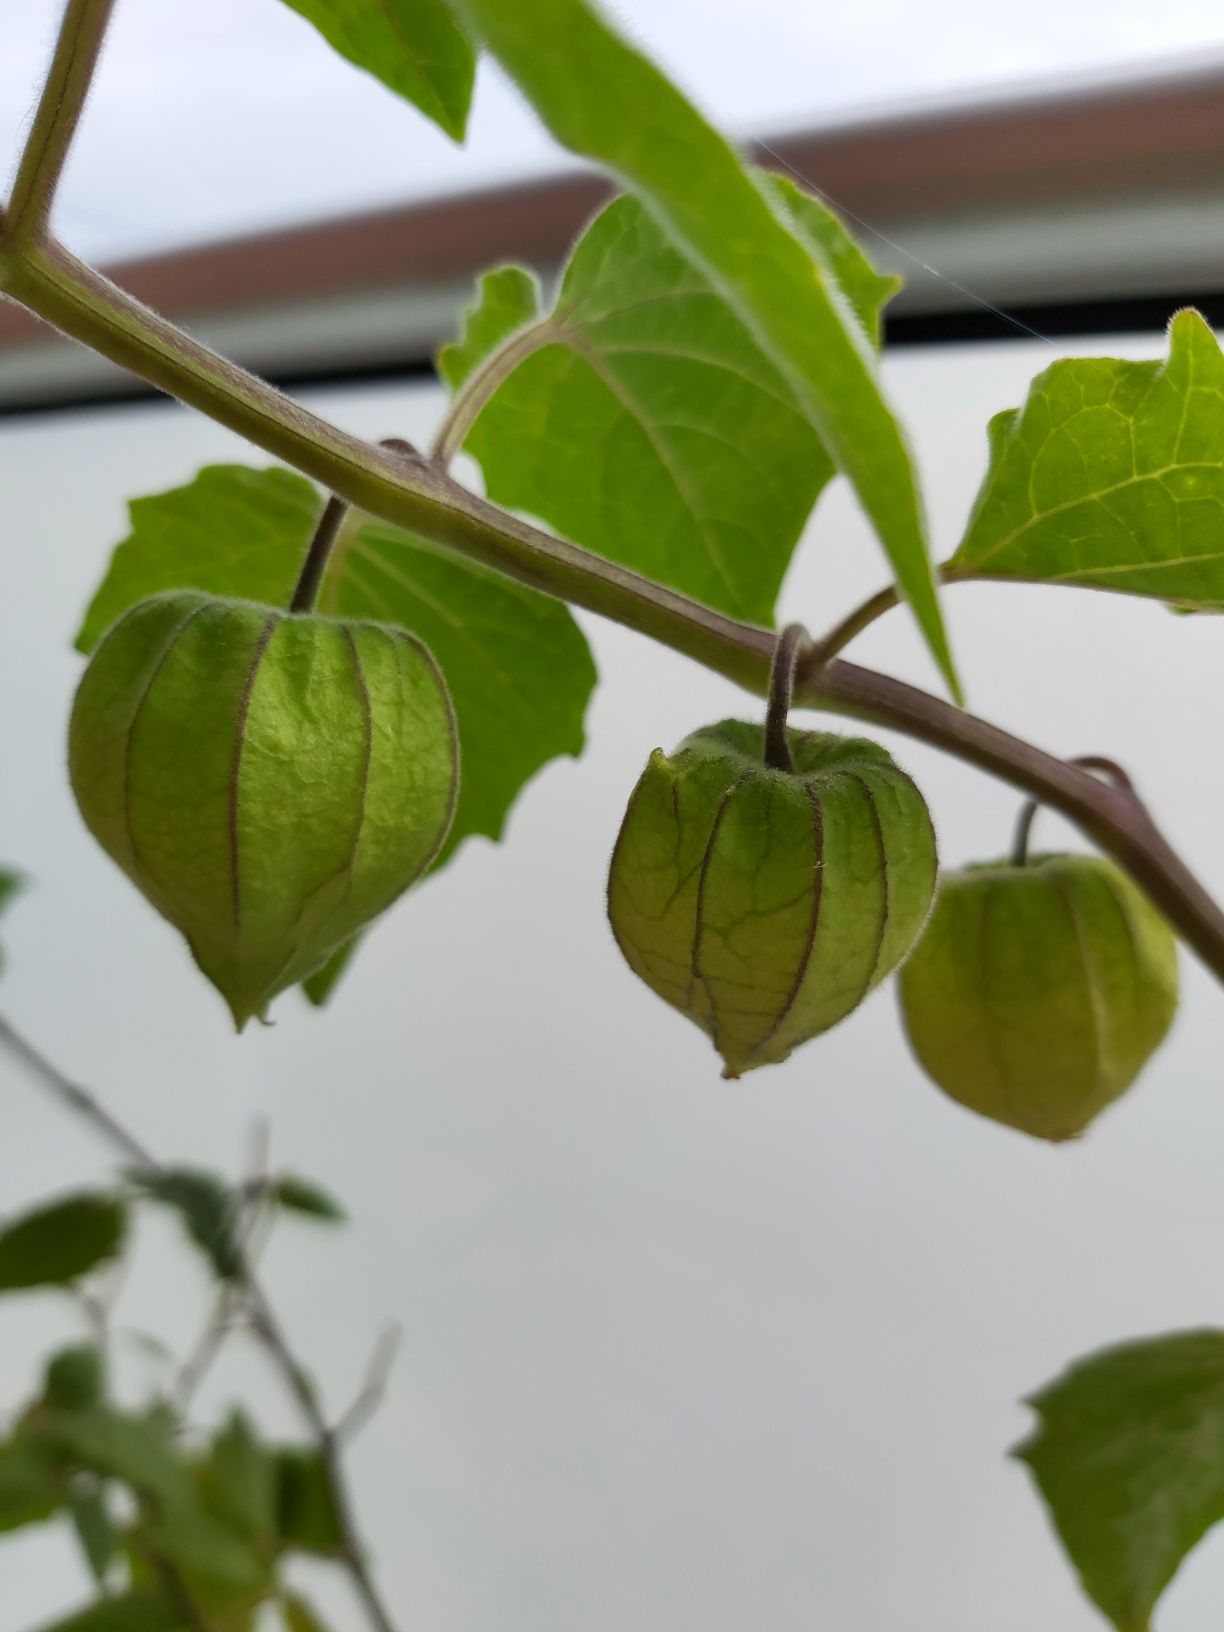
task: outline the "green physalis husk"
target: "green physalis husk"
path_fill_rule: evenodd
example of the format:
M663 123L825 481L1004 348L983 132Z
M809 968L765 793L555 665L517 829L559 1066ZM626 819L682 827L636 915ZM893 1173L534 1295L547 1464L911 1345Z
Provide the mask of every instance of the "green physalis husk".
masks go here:
M1176 948L1171 931L1136 885L1109 860L1081 855L1045 855L1019 866L1002 861L944 875L928 926L901 974L900 991L903 1017L915 1053L928 1074L954 1099L985 1116L1049 1141L1074 1138L1132 1083L1171 1025L1178 995Z
M443 678L424 644L400 628L285 612L268 606L182 591L157 596L130 609L103 638L78 688L70 725L69 762L73 791L89 829L159 911L183 933L201 970L223 994L239 1030L281 991L303 979L418 878L436 854L450 825L458 783L458 749L454 718Z
M608 908L613 932L630 966L653 990L709 1033L730 1077L786 1058L794 1048L843 1019L905 957L929 910L937 869L935 837L922 795L882 747L868 741L794 730L788 732L793 771L778 771L763 763L764 730L752 724L729 720L691 735L672 757L655 751L631 798L609 869Z

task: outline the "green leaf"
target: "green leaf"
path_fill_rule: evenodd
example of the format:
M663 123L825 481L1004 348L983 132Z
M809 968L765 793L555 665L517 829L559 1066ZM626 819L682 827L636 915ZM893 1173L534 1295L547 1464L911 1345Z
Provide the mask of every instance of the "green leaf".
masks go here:
M70 1284L119 1254L126 1234L126 1210L113 1196L80 1192L23 1215L0 1231L0 1292Z
M112 1567L121 1552L120 1536L101 1489L95 1485L72 1490L68 1499L69 1512L77 1539L92 1575L99 1586L105 1587Z
M249 1514L256 1500L248 1464L239 1482L235 1470L240 1456L232 1434L220 1436L223 1484L214 1484L209 1495L224 1487L229 1503L225 1522L215 1516L204 1495L209 1486L178 1444L176 1420L162 1408L131 1414L104 1405L84 1409L49 1413L36 1425L36 1443L65 1473L82 1472L123 1484L140 1499L143 1515L134 1543L174 1562L202 1606L226 1610L255 1603L271 1589L270 1564L232 1526L235 1495ZM273 1513L274 1474L268 1465L267 1515Z
M200 1465L199 1476L204 1498L211 1512L243 1537L253 1541L263 1541L274 1535L277 1519L277 1478L275 1462L271 1452L259 1439L246 1416L240 1411L235 1411L214 1439L209 1457Z
M1210 329L1196 312L1187 309L1173 318L1167 361L1133 362L1109 359L1059 360L1034 380L1024 407L997 415L990 425L990 464L962 543L949 565L953 574L1068 584L1162 598L1194 611L1224 611L1224 548L1220 540L1224 507L1224 358Z
M328 1557L340 1556L344 1549L343 1536L325 1463L317 1450L285 1446L276 1452L278 1533L285 1545L301 1551Z
M28 1434L20 1432L13 1439L0 1443L0 1534L50 1519L64 1507L67 1493L64 1481L59 1478L40 1447Z
M339 54L382 81L387 87L416 106L456 141L464 137L475 70L475 53L446 0L284 0L291 8L312 23Z
M79 1409L50 1412L37 1426L37 1443L68 1471L83 1471L104 1479L114 1479L164 1508L194 1510L197 1506L192 1470L175 1443L175 1423L163 1409L131 1414L102 1404Z
M140 1592L101 1600L72 1615L41 1628L39 1632L190 1632L181 1610L162 1595Z
M313 1606L298 1593L286 1593L281 1602L283 1616L287 1632L328 1632L325 1624Z
M1184 1557L1210 1527L1224 1518L1224 1331L1200 1330L1141 1341L1098 1354L1080 1362L1030 1401L1041 1420L1038 1432L1015 1452L1032 1470L1085 1590L1120 1632L1148 1632L1151 1612Z
M286 606L322 504L314 487L307 479L279 467L255 471L239 465L205 466L188 485L129 501L130 535L115 548L109 568L91 601L75 643L79 652L91 653L109 626L140 600L168 589L188 588Z
M52 1356L47 1365L44 1379L43 1396L45 1403L53 1409L73 1409L96 1404L106 1392L106 1364L104 1352L94 1343L85 1343L64 1348Z
M461 421L483 402L464 443L481 465L488 495L502 505L537 515L572 540L732 615L770 624L783 575L815 500L835 468L785 377L769 360L733 307L675 246L638 200L624 196L597 215L574 247L549 318L523 330L505 302L506 269L482 280L479 303L465 317L463 342L439 353L439 368L453 387L472 382L455 407ZM773 179L771 190L801 210L816 240L838 245L857 311L872 329L892 280L878 278L824 205ZM512 327L519 331L508 347L497 346ZM484 345L486 369L473 378Z
M24 876L12 870L0 868L0 910L4 910L8 905L13 897L24 887L25 881Z
M921 503L904 435L879 386L871 347L823 260L791 229L778 195L749 174L731 147L651 63L616 34L587 0L456 0L456 11L501 62L560 143L608 167L637 195L668 236L723 294L791 388L804 413L853 485L889 556L897 581L950 685L956 685L927 550Z
M540 292L538 279L527 269L511 264L483 273L478 282L478 300L464 312L460 338L441 346L437 359L439 373L454 392L516 333L540 317Z
M873 344L878 348L881 338L881 316L884 307L901 288L903 280L898 274L879 274L840 217L817 196L805 190L788 176L757 170L758 180L786 211L793 230L821 266L835 279Z
M319 605L323 612L380 619L408 627L427 644L445 675L459 727L463 770L458 804L448 838L434 866L440 868L469 834L500 838L510 806L525 783L551 758L582 751L584 710L596 677L586 642L565 606L394 528L356 518L347 525L333 555ZM79 649L89 651L111 623L138 600L181 586L287 606L322 501L310 483L289 471L208 466L188 486L131 503L131 535L119 546L76 639Z
M301 983L301 989L311 1004L317 1007L325 1006L347 969L363 938L359 935L351 939L336 950L324 965Z
M127 1176L146 1196L175 1210L181 1215L190 1237L201 1250L220 1279L231 1279L240 1268L233 1233L238 1204L232 1187L216 1175L190 1167L178 1167L154 1172L144 1169L128 1169Z
M345 1211L331 1195L313 1182L292 1174L286 1174L277 1179L272 1189L272 1199L282 1207L321 1220L331 1222L344 1222L347 1217Z
M10 870L0 868L0 914L5 910L14 896L21 891L25 883L24 876ZM0 971L4 965L4 950L0 946Z

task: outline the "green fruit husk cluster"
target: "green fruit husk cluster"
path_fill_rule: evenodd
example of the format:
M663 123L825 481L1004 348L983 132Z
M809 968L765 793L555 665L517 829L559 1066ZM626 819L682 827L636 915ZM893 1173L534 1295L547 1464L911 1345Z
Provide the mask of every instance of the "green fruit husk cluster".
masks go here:
M450 824L458 783L458 748L453 715L444 681L426 647L400 628L307 615L185 591L159 595L132 608L103 638L80 683L69 728L69 767L76 802L95 837L163 915L183 933L200 968L225 997L239 1030L281 991L318 969L330 954L408 887L436 856Z
M750 723L727 721L691 735L673 756L655 751L630 800L610 866L608 913L619 947L635 974L710 1035L730 1077L780 1060L848 1015L907 953L929 910L937 869L935 838L925 803L911 779L875 743L815 732L788 732L793 771L778 771L763 763L763 730Z
M900 977L901 1008L911 1044L924 1069L952 1098L985 1116L1051 1142L1072 1138L1131 1084L1167 1032L1176 1010L1178 989L1174 935L1140 890L1120 869L1105 859L1083 855L1047 855L1018 866L1002 861L944 875L929 923Z

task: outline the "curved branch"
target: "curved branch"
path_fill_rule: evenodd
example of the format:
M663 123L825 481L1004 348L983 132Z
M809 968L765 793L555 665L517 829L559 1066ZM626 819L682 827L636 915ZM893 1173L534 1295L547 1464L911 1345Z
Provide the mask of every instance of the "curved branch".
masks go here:
M545 532L473 495L427 460L413 460L362 442L304 410L276 390L186 336L51 242L0 248L0 288L66 333L321 482L329 491L386 521L402 526L552 596L620 622L700 663L763 697L776 644L775 633L722 615L677 592ZM1130 871L1206 965L1224 983L1224 916L1134 796L1106 786L1090 775L925 692L843 660L823 661L820 646L809 648L800 661L795 703L890 727L937 746L1057 808Z
M796 703L835 711L898 730L952 754L1060 810L1101 848L1118 860L1142 886L1173 927L1222 983L1224 979L1224 913L1157 827L1153 817L1132 789L1110 786L1080 767L1056 758L986 722L902 682L843 661L835 661L813 675L808 670L796 691Z
M58 183L85 104L115 0L68 0L62 19L53 58L19 165L3 227L11 241L40 234L45 228Z

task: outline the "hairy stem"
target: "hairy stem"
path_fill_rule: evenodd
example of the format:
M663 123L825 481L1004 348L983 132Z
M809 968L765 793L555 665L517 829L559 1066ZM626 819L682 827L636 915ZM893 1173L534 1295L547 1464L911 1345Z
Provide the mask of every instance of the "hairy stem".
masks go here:
M290 613L308 613L314 609L332 551L344 522L351 509L349 501L334 494L329 497L309 544L300 575L289 606ZM410 443L400 438L387 438L378 446L418 460L419 456Z
M40 235L45 228L55 194L84 106L115 0L67 0L53 57L19 165L5 218L5 233L11 240Z
M395 1627L374 1583L355 1524L337 1433L327 1421L312 1381L291 1348L253 1268L243 1242L237 1237L232 1245L236 1267L235 1282L245 1299L253 1331L276 1365L314 1439L327 1470L341 1538L342 1560L375 1632L395 1632ZM0 1016L0 1046L6 1047L61 1104L82 1118L126 1159L153 1175L164 1171L156 1157L106 1110L97 1096L73 1082Z
M763 696L777 639L772 632L719 614L691 599L530 525L471 494L431 463L411 461L347 435L174 328L50 242L6 244L0 239L0 288L62 330L316 479L339 497L555 597L629 626ZM1134 875L1180 935L1224 982L1224 915L1132 795L1104 785L1092 776L916 688L842 660L825 661L817 646L799 662L795 703L890 727L935 745L1059 809Z
M788 716L793 700L797 660L808 639L806 629L800 623L791 623L782 630L777 639L769 677L764 743L764 758L767 765L774 769L789 773L793 768L787 733Z
M515 334L477 368L457 390L433 442L430 458L441 469L447 468L463 444L478 415L500 386L524 360L552 338L556 327L553 318L546 318Z

